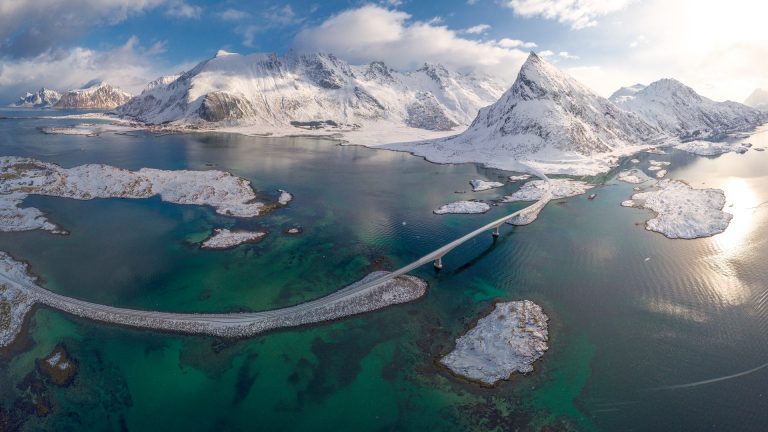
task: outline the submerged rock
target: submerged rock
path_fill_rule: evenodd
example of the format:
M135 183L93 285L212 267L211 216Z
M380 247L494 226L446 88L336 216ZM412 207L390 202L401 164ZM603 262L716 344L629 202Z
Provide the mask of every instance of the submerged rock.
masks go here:
M78 369L78 363L71 357L63 344L58 344L50 354L44 358L36 361L37 367L40 372L49 379L49 381L58 386L68 386L73 381Z
M501 380L509 379L513 373L530 373L533 369L533 363L541 357L548 348L548 318L543 312L540 306L528 300L496 304L492 312L479 320L475 326L464 335L458 338L454 350L439 361L455 373L471 380L491 385Z

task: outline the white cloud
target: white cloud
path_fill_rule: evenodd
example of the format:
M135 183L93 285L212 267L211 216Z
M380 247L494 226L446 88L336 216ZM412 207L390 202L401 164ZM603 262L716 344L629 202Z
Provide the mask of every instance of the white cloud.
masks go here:
M532 42L525 42L521 40L507 38L503 38L497 42L497 45L503 48L521 48L532 49L537 47L537 44Z
M480 34L484 33L490 29L491 29L491 26L487 24L480 24L468 28L463 30L462 32L470 34Z
M217 14L220 19L227 21L238 21L249 17L251 15L247 12L231 8L229 8Z
M764 30L768 11L768 2L751 0L708 1L692 0L648 0L617 14L615 18L602 24L594 36L607 55L595 57L596 51L590 52L588 64L600 66L604 74L584 76L585 82L607 96L619 86L633 84L637 82L648 83L665 77L678 79L702 94L713 99L743 101L756 87L768 85L768 32ZM594 43L586 39L585 43Z
M514 47L504 47L493 41L480 42L460 37L457 31L430 22L410 21L411 16L405 12L386 9L372 4L358 8L345 11L328 19L319 25L302 30L294 39L294 48L300 51L319 51L332 52L353 63L363 63L375 60L382 60L395 68L404 69L414 68L425 62L438 62L455 69L464 70L477 69L497 75L510 81L514 79L527 53Z
M89 81L96 79L105 81L134 93L139 92L147 82L161 75L182 70L179 66L166 70L158 68L155 56L164 46L161 41L147 48L141 45L139 39L133 35L123 45L109 51L99 51L78 47L66 50L54 50L34 57L3 62L0 66L0 96L3 102L14 100L26 91L39 88L43 86L60 90L77 88Z
M53 47L68 43L94 26L119 23L130 17L169 3L169 0L1 0L0 5L0 57L7 56L16 58L33 57Z
M166 11L166 15L179 18L194 19L199 19L202 13L202 7L194 5L190 5L182 0L179 0L172 3Z
M571 60L576 60L580 59L580 57L575 55L573 55L566 51L562 51L557 54L560 58Z
M263 11L259 16L261 22L257 24L241 25L234 30L243 36L243 45L250 47L254 47L255 43L255 39L257 35L266 31L274 29L287 27L300 24L304 21L304 17L298 16L291 6L286 4L281 6L275 5Z
M570 24L573 29L580 29L597 25L597 18L623 9L635 0L506 0L502 3L507 7L513 9L516 14L522 17L541 17L547 19L554 19L562 23Z

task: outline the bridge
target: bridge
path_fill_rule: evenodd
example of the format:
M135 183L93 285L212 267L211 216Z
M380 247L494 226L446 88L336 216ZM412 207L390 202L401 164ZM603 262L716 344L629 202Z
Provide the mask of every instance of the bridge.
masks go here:
M34 302L39 303L60 311L91 320L132 327L195 334L202 334L226 337L241 337L253 335L274 329L286 328L338 319L379 309L392 305L412 301L426 294L426 281L406 274L417 268L432 263L437 270L443 267L442 258L457 247L474 238L489 231L497 238L502 225L517 218L534 218L552 198L552 191L549 187L536 203L486 224L395 271L371 273L363 279L326 296L286 308L255 312L217 314L213 313L172 313L113 307L89 302L57 294L27 280L10 277L13 272L0 274L0 283L18 289ZM539 177L549 183L549 179L544 174L536 173ZM5 331L18 331L19 326Z

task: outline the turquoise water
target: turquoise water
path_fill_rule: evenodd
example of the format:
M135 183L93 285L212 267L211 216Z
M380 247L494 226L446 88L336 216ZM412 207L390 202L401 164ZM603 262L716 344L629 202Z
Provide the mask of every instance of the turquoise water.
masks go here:
M505 227L498 242L488 236L475 239L445 257L445 270L438 274L427 266L414 273L430 282L428 295L416 302L341 321L235 341L150 332L102 325L43 309L36 310L21 341L11 352L0 353L0 428L31 430L311 430L315 431L408 430L762 430L768 418L764 393L768 369L725 381L679 389L663 388L730 375L768 363L766 206L768 199L767 154L750 150L747 154L705 158L679 153L639 157L672 161L669 177L727 190L735 218L726 233L705 240L670 240L642 228L649 212L617 206L632 193L632 186L604 177L593 202L582 196L549 204L537 222L525 227ZM50 290L111 305L173 311L243 311L285 306L321 296L361 278L373 269L398 267L485 223L525 205L501 205L484 215L435 216L430 212L443 203L464 198L495 199L516 189L515 185L476 194L466 193L471 178L494 180L510 174L473 165L435 165L407 154L339 146L331 141L306 138L269 139L220 134L154 136L144 132L94 137L43 135L38 126L77 123L77 119L0 119L0 154L33 157L68 167L84 163L105 163L126 168L223 169L249 179L260 193L276 196L278 187L293 192L296 198L288 207L252 220L227 219L206 208L161 203L158 199L78 201L36 196L26 200L72 233L67 238L42 232L0 233L0 249L28 262ZM551 347L533 374L488 389L456 379L437 366L436 360L452 348L453 340L496 300L527 299L540 303L550 317ZM59 342L79 363L79 372L71 387L44 386L51 412L40 418L19 401L35 400L21 383ZM264 228L270 232L264 241L227 251L202 251L194 244L216 227ZM283 236L283 228L303 226L302 236ZM763 134L752 141L768 145Z

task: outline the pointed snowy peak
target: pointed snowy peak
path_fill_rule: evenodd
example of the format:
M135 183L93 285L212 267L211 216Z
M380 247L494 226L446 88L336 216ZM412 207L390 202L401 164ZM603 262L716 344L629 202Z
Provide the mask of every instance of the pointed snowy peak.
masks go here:
M755 108L764 110L768 110L768 90L759 88L755 89L745 101L744 103L749 106Z
M219 49L214 57L215 58L224 57L234 55L238 55L237 53L231 52L221 49L220 50Z
M642 146L648 146L663 138L658 130L635 115L623 111L576 80L532 52L522 67L514 83L496 103L480 110L470 127L462 134L442 140L413 145L395 145L388 148L411 151L437 162L477 162L504 169L514 170L523 162L549 173L570 173L593 174L609 170L610 155L627 153Z
M716 102L700 95L692 88L674 79L661 79L650 84L630 97L620 97L613 100L622 109L635 113L651 124L671 135L686 139L706 139L733 132L750 130L767 120L759 110L734 102Z

